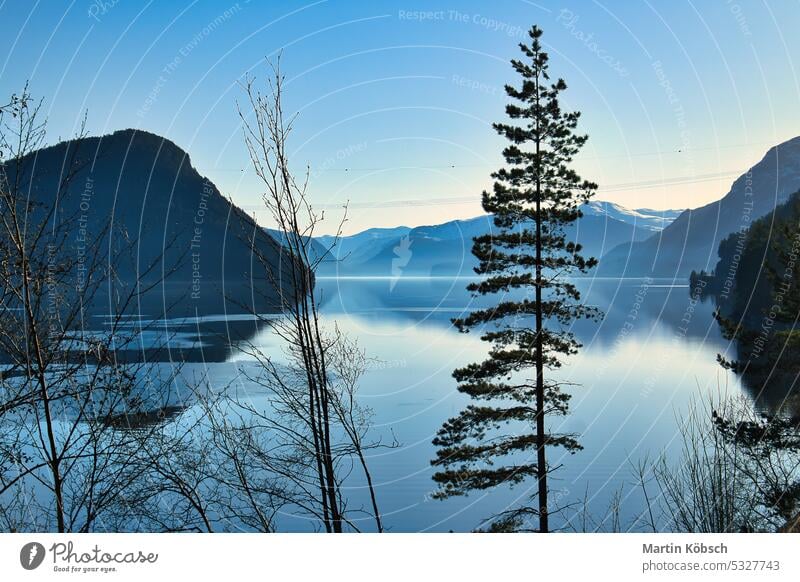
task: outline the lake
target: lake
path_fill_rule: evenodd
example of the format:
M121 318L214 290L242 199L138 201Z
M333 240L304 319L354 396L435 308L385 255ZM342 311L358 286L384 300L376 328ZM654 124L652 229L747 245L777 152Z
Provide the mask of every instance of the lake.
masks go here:
M577 505L564 510L555 522L580 521L584 502L595 519L601 519L614 499L619 499L621 529L641 529L642 497L634 482L632 463L663 453L674 455L680 441L680 418L692 401L723 393L736 394L745 391L736 376L717 365L716 354L729 352L729 342L723 339L713 316L713 304L692 300L686 282L666 279L576 279L586 303L600 308L605 314L599 322L581 322L572 329L585 347L558 372L559 379L578 384L572 390L571 415L558 421L557 430L579 433L584 450L572 456L550 451L549 463L562 466L550 479L552 496L559 505ZM482 358L488 349L475 333L459 334L450 323L451 318L488 303L465 292L466 278L343 278L319 279L317 287L325 323L339 328L356 339L374 360L361 382L361 401L374 412L373 436L399 445L371 452L369 460L387 530L398 532L469 531L481 525L481 520L525 500L536 488L533 481L509 490L495 490L444 501L432 500L431 459L435 455L431 441L443 421L456 414L467 402L451 377L452 369ZM257 401L263 394L241 382L240 369L253 363L235 345L245 337L268 353L281 357L281 343L268 326L256 325L245 315L168 322L175 335L170 339L174 347L161 361L187 360L183 374L206 375L214 386L234 385ZM347 490L355 506L368 503L363 484L352 479ZM281 515L278 526L283 530L308 530L310 525L290 515Z

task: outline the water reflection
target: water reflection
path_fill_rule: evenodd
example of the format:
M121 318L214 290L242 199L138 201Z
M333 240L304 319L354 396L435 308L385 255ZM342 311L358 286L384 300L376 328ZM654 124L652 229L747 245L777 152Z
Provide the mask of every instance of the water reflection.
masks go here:
M551 459L564 467L554 476L553 492L566 504L585 497L593 512L601 514L621 487L623 527L632 526L643 504L636 490L628 486L631 481L630 463L646 454L656 454L674 448L680 425L676 417L693 398L722 390L739 391L739 379L719 367L715 357L730 347L717 328L712 305L691 299L684 282L632 279L578 280L586 302L598 307L606 313L600 322L581 322L572 329L585 346L581 353L568 361L560 373L564 380L579 384L573 391L572 413L557 430L580 433L585 450L577 455ZM442 422L467 404L451 376L453 369L484 356L487 348L476 334L459 334L449 321L467 310L488 306L493 299L471 297L465 289L467 279L402 279L393 282L389 279L323 279L317 282L325 318L359 340L380 363L368 372L362 383L362 398L375 412L375 430L385 438L396 438L403 446L373 456L370 461L390 527L395 531L466 531L478 526L482 518L506 509L534 492L525 486L441 502L430 500L433 450L430 441ZM269 353L279 356L280 348L267 328L252 339ZM353 482L353 495L357 500L361 485ZM235 356L236 363L247 363L247 357Z
M592 512L600 515L620 490L622 528L633 527L643 504L631 482L630 464L645 455L672 451L678 443L679 415L693 398L725 390L730 394L742 389L738 378L718 365L715 358L732 350L713 319L713 304L692 299L684 282L643 279L587 279L577 281L587 303L599 307L605 314L599 322L580 322L572 328L585 348L559 371L562 380L575 383L571 414L560 421L559 431L580 433L583 452L550 460L563 467L554 475L553 494L565 505L585 498ZM335 325L358 340L375 361L362 380L361 399L374 413L374 434L388 442L397 439L399 448L374 452L369 460L389 530L394 531L469 531L479 525L481 519L508 508L533 493L526 485L443 502L431 500L431 440L443 421L452 416L467 403L451 377L452 369L483 357L487 348L475 333L458 334L449 322L466 311L491 305L493 298L472 297L465 289L466 278L416 279L319 279L317 286L325 324ZM170 340L157 351L147 352L147 341L142 341L147 358L169 368L180 364L183 388L176 382L176 397L191 395L190 386L202 378L213 390L233 389L259 403L266 403L262 389L243 382L242 367L256 365L240 347L245 341L280 360L283 347L267 322L245 315L173 319L156 322L166 335L155 334L148 341ZM165 413L144 414L140 422L161 422L173 418L188 401L169 400ZM347 484L352 504L367 503L365 485L352 478ZM281 515L279 527L284 530L305 530L309 525L289 515ZM570 519L569 510L560 519Z
M211 363L224 362L234 357L238 350L237 346L253 338L269 325L270 320L278 316L274 314L261 314L256 316L249 314L232 314L228 315L210 315L191 317L168 318L153 320L145 317L129 318L125 324L116 326L120 334L126 337L125 343L117 347L116 354L119 361L130 363L136 362L171 363ZM98 334L109 327L101 316L98 320Z

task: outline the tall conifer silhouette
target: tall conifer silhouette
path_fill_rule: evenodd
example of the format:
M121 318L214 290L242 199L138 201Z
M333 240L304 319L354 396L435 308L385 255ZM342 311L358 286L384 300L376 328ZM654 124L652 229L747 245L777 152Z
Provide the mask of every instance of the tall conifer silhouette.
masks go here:
M478 328L491 347L487 358L454 371L459 391L477 401L442 426L433 442L439 448L432 464L438 469L433 478L440 485L434 496L443 498L502 485L514 485L532 476L537 482L536 503L503 512L494 518L492 530L523 529L529 519L538 520L538 532L550 531L547 476L554 469L546 463L546 447L560 447L571 453L581 449L575 435L550 432L547 418L568 413L569 396L549 372L561 366L564 357L576 353L580 345L569 329L576 319L597 316L597 311L581 304L579 291L567 276L591 269L597 261L580 256L581 246L566 238L565 227L581 217L580 206L591 198L598 186L581 178L569 165L589 136L574 134L581 113L563 111L558 98L567 86L562 79L550 82L547 53L542 50L540 29L535 26L529 31L530 44L519 44L525 59L510 61L521 82L518 86L507 85L505 89L512 102L505 107L509 122L493 124L496 131L510 142L502 151L508 166L493 173L494 189L481 195L483 208L494 217L495 232L474 238L473 253L478 259L480 280L467 286L473 294L497 296L497 304L453 321L460 331Z

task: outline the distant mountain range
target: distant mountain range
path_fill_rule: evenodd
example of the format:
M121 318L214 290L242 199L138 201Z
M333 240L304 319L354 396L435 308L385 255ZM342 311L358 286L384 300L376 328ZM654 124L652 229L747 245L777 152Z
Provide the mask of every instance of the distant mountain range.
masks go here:
M81 216L84 222L75 221L73 234L66 238L72 245L82 236L97 236L110 221L114 229L107 247L112 256L121 249L130 250L115 264L114 286L130 288L139 280L147 291L136 305L143 315L189 315L238 311L273 311L277 305L277 293L252 251L248 238L255 236L257 253L275 265L279 264L282 247L273 238L266 236L250 217L221 194L215 185L193 168L188 154L168 139L146 132L131 129L118 131L110 135L66 141L35 152L23 160L22 170L31 199L51 207L67 162L73 161L75 174L66 193L56 203L64 216ZM109 306L97 304L96 309L106 310Z
M699 208L685 211L660 232L642 241L628 241L603 256L597 271L602 275L685 277L693 270L712 270L717 262L717 253L720 241L742 228L748 228L751 222L770 213L800 188L800 136L768 149L763 159L734 181L730 190L722 199Z
M135 242L132 262L117 270L118 284L133 285L140 272L156 262L149 279L168 278L147 293L139 307L153 313L170 304L187 314L276 309L278 293L253 254L247 238L255 235L259 254L277 268L282 258L282 233L258 227L251 218L221 195L216 186L193 169L188 154L166 138L136 130L123 130L107 136L68 141L35 152L23 164L32 199L51 205L66 162L75 151L76 174L67 195L57 202L64 215L85 214L87 232L97 232L112 218L116 235ZM628 209L610 202L594 201L583 206L583 217L569 228L568 236L584 246L584 255L600 258L598 275L683 277L693 270L711 270L716 263L719 241L770 212L800 188L800 136L770 149L761 161L736 180L723 199L694 210ZM312 252L322 259L318 276L433 276L472 275L475 260L471 253L472 238L495 229L490 216L417 227L373 228L338 240L328 235L312 239Z
M601 201L591 201L582 209L585 215L594 214L601 216L607 216L645 230L653 232L659 232L674 221L684 210L657 210L644 208L632 210L611 202Z
M753 221L770 213L800 188L800 136L769 149L763 159L734 181L730 190L722 199L696 209L659 211L645 208L632 210L610 202L593 201L583 206L584 215L567 235L583 245L585 254L600 258L595 274L603 276L647 276L685 278L693 270L710 271L716 266L719 243L733 232L748 228ZM372 229L335 241L333 237L320 237L316 240L331 251L318 272L322 275L398 276L458 275L473 274L474 260L471 254L472 237L492 231L493 225L490 216L481 216L472 219L451 221L444 224L412 228Z
M316 240L324 249L330 249L329 254L319 267L318 274L325 276L430 276L471 275L476 262L471 252L473 237L490 232L495 229L491 216L484 215L466 220L456 220L437 225L415 227L375 228L337 240L331 236L318 236ZM584 255L599 257L620 244L643 240L670 224L682 210L657 211L646 209L631 210L610 202L594 201L582 207L584 216L570 228L569 236L584 246Z

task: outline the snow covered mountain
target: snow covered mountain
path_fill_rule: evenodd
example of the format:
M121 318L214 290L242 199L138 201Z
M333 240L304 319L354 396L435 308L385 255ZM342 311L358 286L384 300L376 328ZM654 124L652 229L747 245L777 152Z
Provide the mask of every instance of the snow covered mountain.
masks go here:
M599 216L606 216L652 232L661 231L679 216L685 209L679 209L657 210L644 208L631 210L613 202L601 201L590 201L583 209L584 214L594 213Z

